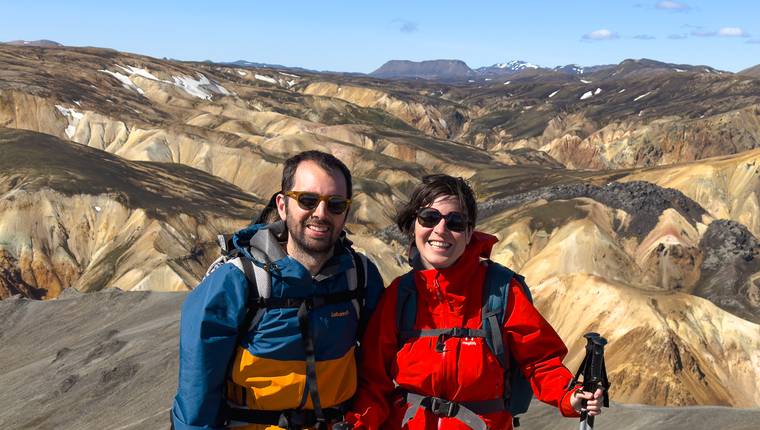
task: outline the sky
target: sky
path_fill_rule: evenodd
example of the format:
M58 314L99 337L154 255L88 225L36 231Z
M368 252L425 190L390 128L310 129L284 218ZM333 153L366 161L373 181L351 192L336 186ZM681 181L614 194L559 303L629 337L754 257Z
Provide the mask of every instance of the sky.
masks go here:
M460 59L475 68L517 59L548 67L567 64L592 65L617 63L628 58L647 58L679 64L706 65L735 72L760 63L760 1L723 0L645 1L636 0L430 1L365 1L202 1L153 1L131 0L127 2L1 0L0 5L0 41L50 39L66 45L105 47L139 54L185 60L248 61L323 70L369 73L391 59L407 60Z

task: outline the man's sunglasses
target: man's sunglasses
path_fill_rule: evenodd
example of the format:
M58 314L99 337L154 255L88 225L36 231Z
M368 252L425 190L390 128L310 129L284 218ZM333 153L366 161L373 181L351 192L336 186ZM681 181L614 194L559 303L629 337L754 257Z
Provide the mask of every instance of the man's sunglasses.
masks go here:
M426 228L434 228L443 218L445 221L445 225L447 229L453 232L464 232L468 226L467 220L463 214L459 212L451 212L444 216L436 209L427 207L429 208L423 208L417 211L417 220L419 224Z
M295 191L288 191L283 193L284 195L295 199L301 209L309 211L314 210L318 207L319 203L323 201L326 203L326 207L328 211L336 215L339 215L345 212L349 207L351 203L351 199L337 195L323 195L311 192Z

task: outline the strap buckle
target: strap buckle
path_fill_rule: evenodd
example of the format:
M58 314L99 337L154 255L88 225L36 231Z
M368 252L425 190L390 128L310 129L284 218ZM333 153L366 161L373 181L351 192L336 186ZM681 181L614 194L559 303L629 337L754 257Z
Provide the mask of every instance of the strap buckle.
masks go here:
M313 413L309 414L310 411L298 410L286 410L281 413L277 426L286 429L299 429L314 425L315 419Z
M431 397L429 410L435 415L441 417L455 417L459 409L459 404L455 402L440 398L436 397Z

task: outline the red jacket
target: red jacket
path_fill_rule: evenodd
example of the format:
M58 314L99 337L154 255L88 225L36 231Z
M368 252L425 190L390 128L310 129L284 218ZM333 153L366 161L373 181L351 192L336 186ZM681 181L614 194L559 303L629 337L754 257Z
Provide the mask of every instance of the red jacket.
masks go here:
M435 352L436 337L422 337L405 343L399 351L396 324L397 278L384 293L363 337L358 389L352 412L346 416L356 429L399 429L407 406L394 387L394 379L400 388L423 395L439 397L459 402L497 399L503 396L504 372L482 338L448 338L443 353ZM570 391L565 390L573 375L561 364L567 350L561 339L524 295L517 281L513 280L509 291L503 334L504 346L510 351L529 380L538 399L558 407L564 416L578 416L570 404ZM451 268L416 271L414 279L418 291L416 329L450 328L455 327L480 328L483 290L486 267L479 262L481 257L488 258L497 238L476 231L462 256ZM408 430L467 430L467 426L455 418L438 418L423 407L408 424ZM491 429L512 429L511 415L506 411L480 416Z

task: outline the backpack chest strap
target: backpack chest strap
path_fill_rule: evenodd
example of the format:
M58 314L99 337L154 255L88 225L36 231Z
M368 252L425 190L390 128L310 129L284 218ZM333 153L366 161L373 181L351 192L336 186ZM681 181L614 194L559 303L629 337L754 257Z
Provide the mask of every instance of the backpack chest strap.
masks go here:
M261 297L255 298L256 306L260 308L265 308L269 309L278 308L300 308L303 304L309 310L318 308L333 304L347 302L361 298L361 294L359 290L349 290L326 295L301 298Z
M406 400L409 405L402 422L402 428L416 415L420 408L424 408L428 410L437 417L444 417L455 418L465 424L473 430L488 430L489 428L479 415L489 414L499 412L506 412L508 409L503 399L496 399L479 401L463 402L456 402L438 397L430 396L424 396L414 393L406 392Z
M437 337L436 348L436 352L443 352L445 343L450 338L487 338L488 334L486 330L480 329L475 329L460 327L456 327L454 328L428 329L423 329L403 330L399 332L399 339L402 344L412 339L427 337Z

